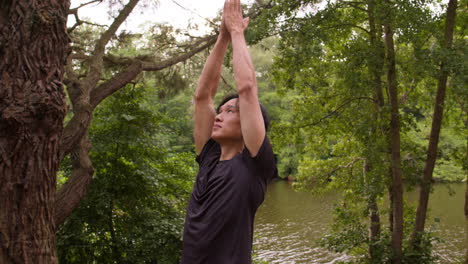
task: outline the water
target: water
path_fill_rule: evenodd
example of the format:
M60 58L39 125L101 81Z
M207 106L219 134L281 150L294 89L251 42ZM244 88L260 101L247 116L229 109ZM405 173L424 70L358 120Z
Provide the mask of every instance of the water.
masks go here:
M255 223L255 231L254 248L257 256L272 263L291 264L334 263L348 260L352 257L345 254L332 253L317 245L317 240L326 234L329 225L332 221L333 203L339 200L338 194L328 194L317 197L305 192L295 192L286 181L278 181L269 185L265 200L257 212ZM442 263L461 263L463 259L466 245L464 228L465 220L463 212L465 184L439 184L434 186L434 191L431 195L429 204L430 210L429 217L426 223L426 228L435 231L438 236L445 241L436 245L435 252L440 258ZM405 194L406 199L411 202L417 201L418 193L414 191Z

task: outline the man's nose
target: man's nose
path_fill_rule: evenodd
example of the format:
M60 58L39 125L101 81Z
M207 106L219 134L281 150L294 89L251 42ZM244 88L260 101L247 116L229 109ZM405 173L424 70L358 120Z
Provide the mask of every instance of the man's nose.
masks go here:
M222 121L222 113L218 113L215 117L215 121Z

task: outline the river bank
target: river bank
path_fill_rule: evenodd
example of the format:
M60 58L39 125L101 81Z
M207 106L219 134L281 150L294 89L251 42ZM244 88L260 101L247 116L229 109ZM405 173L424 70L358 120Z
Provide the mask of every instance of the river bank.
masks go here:
M332 263L349 260L352 256L330 252L318 246L317 240L327 233L328 227L333 219L332 211L334 202L339 201L339 194L331 193L318 196L314 196L309 193L295 192L287 181L278 181L269 185L265 200L257 212L255 227L256 235L254 241L257 256L272 263L293 264ZM429 206L430 210L427 222L427 228L435 233L442 241L435 246L434 252L440 259L440 263L463 263L466 245L465 238L465 220L463 212L465 188L465 183L456 183L454 184L434 184L434 191L431 195ZM418 196L417 190L405 193L405 198L411 203L416 203Z

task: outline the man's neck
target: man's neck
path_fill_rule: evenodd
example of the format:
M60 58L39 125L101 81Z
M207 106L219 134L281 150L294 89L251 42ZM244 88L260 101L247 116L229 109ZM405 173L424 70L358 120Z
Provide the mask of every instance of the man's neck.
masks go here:
M231 159L239 153L241 153L244 147L244 145L243 141L229 141L227 142L222 142L220 143L221 149L221 153L220 160L229 160Z

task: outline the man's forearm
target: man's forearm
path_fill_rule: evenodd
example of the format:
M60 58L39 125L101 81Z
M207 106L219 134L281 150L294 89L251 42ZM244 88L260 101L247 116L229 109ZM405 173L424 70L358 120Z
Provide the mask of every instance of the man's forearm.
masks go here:
M245 91L253 92L257 92L255 71L253 63L246 44L243 32L232 32L231 34L233 49L233 58L234 76L239 95Z
M206 62L199 80L197 89L195 95L196 99L201 99L212 98L215 96L219 83L221 76L222 66L224 58L227 48L229 44L229 36L224 35L220 35L211 52Z

